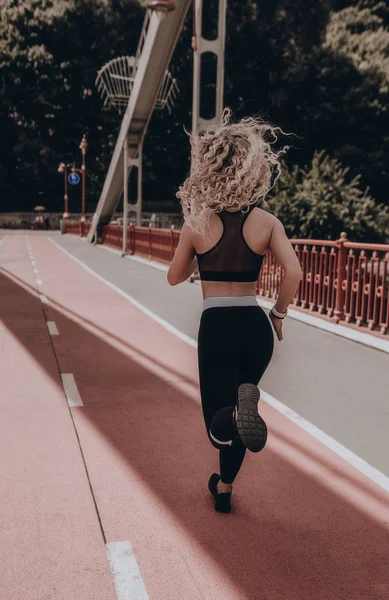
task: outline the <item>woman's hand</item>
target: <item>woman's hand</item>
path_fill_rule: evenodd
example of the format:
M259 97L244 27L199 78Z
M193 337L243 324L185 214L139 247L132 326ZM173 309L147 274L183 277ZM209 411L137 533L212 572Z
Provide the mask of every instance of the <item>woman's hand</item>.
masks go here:
M282 329L283 323L283 319L278 318L271 313L270 311L269 316L272 323L278 339L280 341L282 341L283 337Z

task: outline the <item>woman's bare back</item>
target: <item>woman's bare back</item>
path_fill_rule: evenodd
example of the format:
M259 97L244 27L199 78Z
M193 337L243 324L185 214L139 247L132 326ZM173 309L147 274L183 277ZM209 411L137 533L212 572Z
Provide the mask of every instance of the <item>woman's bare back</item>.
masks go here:
M261 209L256 207L247 218L244 224L243 231L243 235L246 242L251 249L258 254L264 255L269 247L272 231L277 220L273 215ZM248 282L244 283L232 282L223 282L201 281L204 298L215 296L243 296L256 295L256 282ZM209 251L220 239L223 232L223 225L221 220L216 214L211 214L205 234L205 239L199 234L193 234L193 245L196 251L200 254Z

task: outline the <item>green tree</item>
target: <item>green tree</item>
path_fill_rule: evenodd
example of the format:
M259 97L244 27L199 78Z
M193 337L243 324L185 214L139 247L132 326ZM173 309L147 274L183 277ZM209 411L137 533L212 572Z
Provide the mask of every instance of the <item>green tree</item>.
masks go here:
M30 0L24 1L0 0L0 127L2 133L0 143L0 173L8 185L0 190L2 201L1 209L30 209L39 202L52 210L61 210L63 193L57 168L60 161L80 161L79 143L83 133L88 133L88 209L94 210L115 141L120 122L112 112L102 110L102 104L94 85L97 72L103 64L118 54L134 54L144 14L135 1L71 0L59 3L48 0ZM80 209L80 189L72 190L70 201L72 211Z
M240 117L250 114L261 114L287 131L296 133L293 150L286 159L292 173L295 164L301 178L304 166L310 163L319 147L348 167L350 180L360 175L358 187L367 188L378 203L388 203L389 123L387 73L389 10L385 3L371 0L328 0L318 3L313 0L246 1L230 0L228 5L225 102ZM38 201L52 209L62 209L62 181L56 170L60 160L79 160L78 144L84 131L88 134L88 208L93 211L98 200L114 147L121 119L113 110L103 108L94 84L97 71L112 57L135 54L145 10L134 0L69 0L59 3L49 0L0 0L0 196L3 209L30 208ZM172 115L156 113L151 122L144 149L145 200L174 200L177 187L189 171L189 143L183 127L191 128L192 83L191 14L190 10L170 68L179 83L180 95ZM205 111L209 112L213 90L210 84L213 64L204 60L204 79L207 85L202 96ZM79 207L79 192L75 189L70 208ZM324 220L321 237L329 237ZM215 28L206 20L207 32ZM216 7L215 0L206 4Z
M323 239L338 239L342 231L347 232L349 239L355 241L371 241L389 243L389 208L381 203L377 205L368 190L360 188L360 176L350 177L350 168L342 165L338 159L330 157L323 151L316 151L310 165L303 168L295 166L291 169L284 168L274 189L273 196L268 202L273 213L282 221L289 236L296 238Z

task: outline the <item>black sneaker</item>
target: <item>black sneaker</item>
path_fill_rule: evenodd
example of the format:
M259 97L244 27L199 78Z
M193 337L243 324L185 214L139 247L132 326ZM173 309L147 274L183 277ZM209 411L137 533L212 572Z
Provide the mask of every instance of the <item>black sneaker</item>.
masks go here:
M210 478L208 482L208 487L210 492L215 499L215 511L222 513L227 513L231 512L231 492L225 493L219 493L217 490L217 485L220 480L220 475L213 473Z
M253 452L258 452L263 449L266 444L267 438L267 425L258 413L258 403L260 396L258 387L252 384L244 383L239 386L238 391L238 399L235 418L236 420L236 425L240 438L247 449Z

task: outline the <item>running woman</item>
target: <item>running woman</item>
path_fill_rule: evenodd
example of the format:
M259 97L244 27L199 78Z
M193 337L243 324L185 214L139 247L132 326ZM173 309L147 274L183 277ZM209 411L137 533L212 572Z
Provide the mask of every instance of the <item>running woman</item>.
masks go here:
M204 301L198 336L198 362L202 406L206 429L210 441L219 451L220 473L212 473L207 486L215 500L215 510L230 513L232 486L242 464L246 451L258 452L264 448L267 438L267 426L258 411L259 392L258 385L272 357L274 341L271 323L280 342L283 338L282 324L302 276L300 264L281 223L275 216L255 205L264 199L280 174L280 157L288 148L275 152L272 147L279 129L258 119L246 118L236 123L230 122L231 110L225 110L221 124L199 135L190 135L192 151L192 167L190 175L179 189L177 196L181 202L185 222L181 232L180 240L167 276L170 286L186 281L198 268ZM268 317L256 301L256 284L266 251L272 252L285 271L278 297Z

